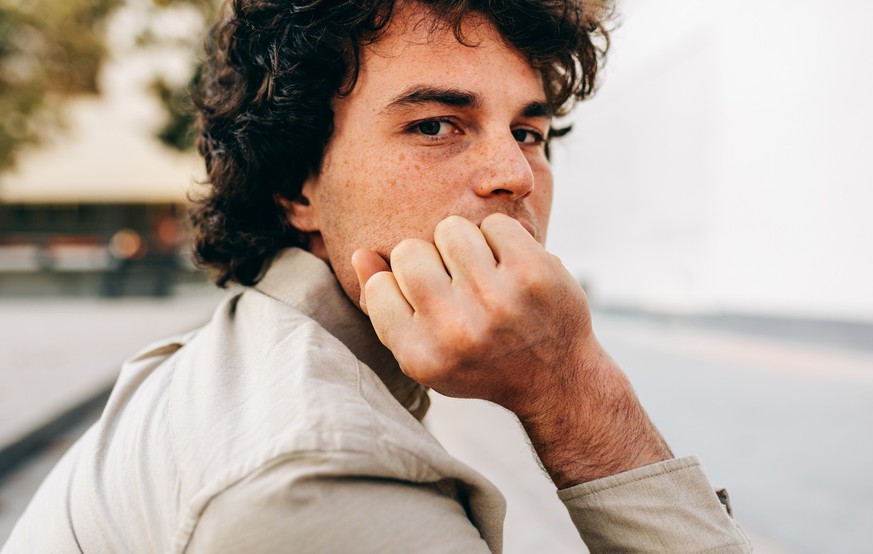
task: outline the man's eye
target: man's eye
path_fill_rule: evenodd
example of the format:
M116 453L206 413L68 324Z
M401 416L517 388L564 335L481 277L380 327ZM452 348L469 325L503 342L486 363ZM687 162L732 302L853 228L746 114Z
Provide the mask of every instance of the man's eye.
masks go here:
M438 136L448 134L453 130L451 126L447 121L433 120L425 121L417 124L416 128L421 134L429 136Z
M527 144L538 144L544 142L544 136L540 133L527 129L516 129L512 131L513 138L520 143Z

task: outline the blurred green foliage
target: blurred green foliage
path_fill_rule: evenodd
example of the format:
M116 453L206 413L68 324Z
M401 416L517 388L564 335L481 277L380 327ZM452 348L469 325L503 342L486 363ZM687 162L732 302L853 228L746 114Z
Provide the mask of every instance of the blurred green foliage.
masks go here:
M166 113L166 121L157 133L157 138L165 145L180 151L191 149L195 143L196 134L195 129L195 108L190 97L188 86L172 86L162 79L158 79L152 83L152 89L163 106Z
M196 136L195 127L195 108L189 93L191 85L196 81L202 68L202 59L193 54L202 52L202 45L207 25L214 20L216 12L221 4L221 0L152 0L155 6L167 9L182 7L192 8L199 14L201 25L200 32L193 33L184 38L181 47L190 53L192 62L190 80L182 83L172 83L163 78L157 78L152 82L151 90L163 107L166 115L166 120L156 135L160 142L171 148L182 151L190 149L194 146ZM152 28L147 28L139 38L138 43L145 48L160 44L168 39L161 39Z
M201 17L203 30L214 15L217 0L0 0L0 172L14 166L16 155L23 147L39 143L41 136L60 125L59 109L64 101L77 95L98 93L98 74L108 55L106 26L113 12L129 2L150 3L151 13L182 7L193 8ZM193 107L187 95L187 83L172 84L158 77L152 85L152 90L165 109L167 116L166 124L159 130L157 138L169 146L179 149L189 148L193 142ZM137 44L143 48L158 47L163 39L146 24ZM187 38L193 73L197 71L196 53L202 40L201 32Z
M97 73L106 53L103 37L103 25L107 16L123 0L91 0L87 1L55 0L3 0L0 4L0 169L12 164L15 152L23 145L37 142L41 128L57 120L49 110L50 99L55 96L97 92Z

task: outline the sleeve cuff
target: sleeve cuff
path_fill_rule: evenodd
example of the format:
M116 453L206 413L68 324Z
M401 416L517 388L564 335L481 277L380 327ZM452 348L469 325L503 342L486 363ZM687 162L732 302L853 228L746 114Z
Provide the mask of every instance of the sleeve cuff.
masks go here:
M661 462L557 491L584 541L592 552L613 551L660 552L751 552L751 544L729 515L731 510L726 491L719 495L710 484L697 458L689 457Z

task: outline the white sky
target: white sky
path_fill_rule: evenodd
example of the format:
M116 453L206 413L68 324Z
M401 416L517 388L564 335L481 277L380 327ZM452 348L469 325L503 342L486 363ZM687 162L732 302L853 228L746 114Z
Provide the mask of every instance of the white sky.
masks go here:
M558 192L549 247L591 287L591 296L604 302L671 310L717 310L873 320L873 217L873 71L873 42L867 24L873 20L873 4L858 0L842 0L826 4L802 0L736 0L730 3L693 0L625 1L622 26L616 32L603 87L595 99L579 108L575 135L557 153Z

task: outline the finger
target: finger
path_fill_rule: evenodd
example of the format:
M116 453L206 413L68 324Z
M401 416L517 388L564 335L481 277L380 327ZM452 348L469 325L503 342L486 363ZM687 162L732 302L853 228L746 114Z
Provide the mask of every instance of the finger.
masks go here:
M459 216L450 216L437 224L434 234L435 245L453 281L473 280L486 274L497 266L497 262L480 229L470 221Z
M396 280L405 298L416 312L425 311L434 301L446 298L451 285L451 280L438 251L433 244L419 239L406 239L398 244L391 252L391 266Z
M384 271L390 271L390 268L385 260L379 254L374 251L366 249L358 249L352 254L351 263L353 268L358 278L360 290L359 304L362 310L369 315L367 310L365 294L364 295L365 286L368 281L374 274Z
M408 329L413 316L413 310L403 295L392 272L384 271L375 274L369 278L364 287L364 295L367 300L367 305L372 324L381 342L393 351L397 346Z
M515 219L502 213L495 213L485 217L480 226L480 230L490 249L501 265L517 263L530 263L532 254L544 252L542 245Z

